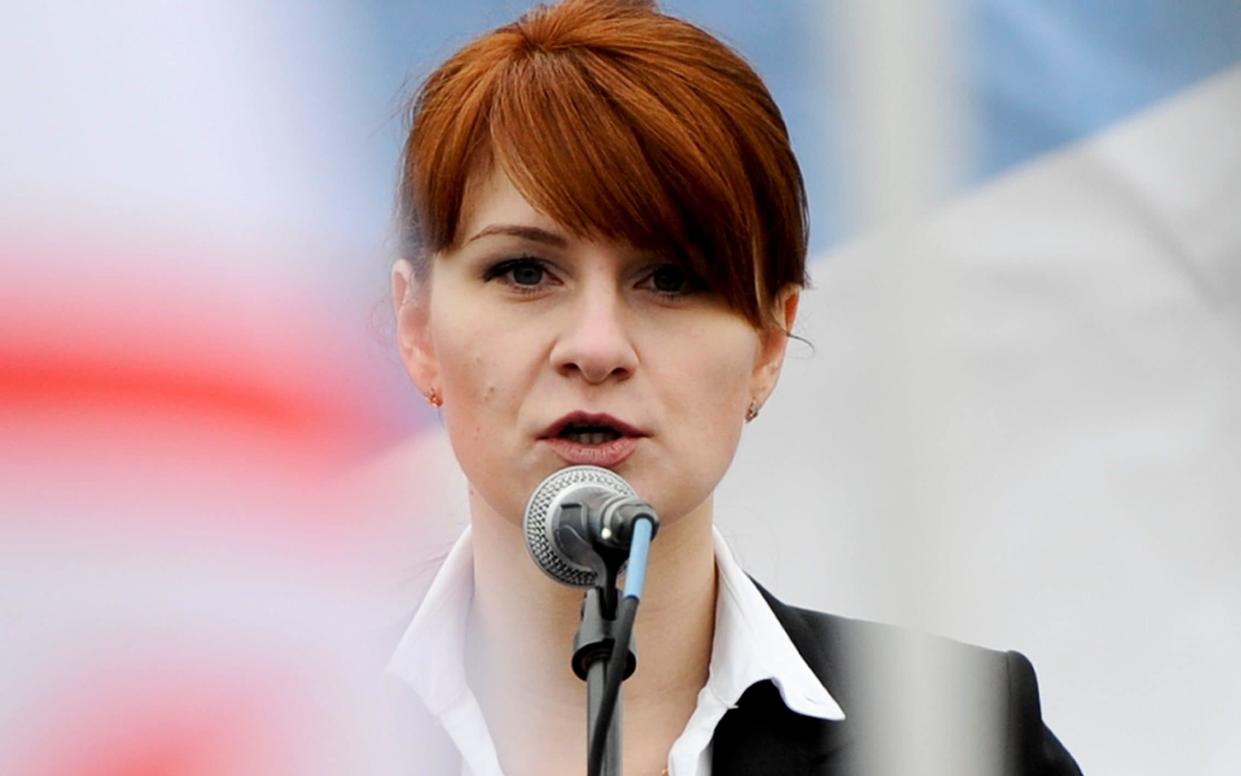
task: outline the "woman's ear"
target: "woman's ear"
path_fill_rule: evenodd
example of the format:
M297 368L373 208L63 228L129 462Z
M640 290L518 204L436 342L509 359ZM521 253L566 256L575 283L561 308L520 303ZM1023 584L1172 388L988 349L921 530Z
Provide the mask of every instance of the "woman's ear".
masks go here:
M781 371L789 337L795 323L801 288L795 285L787 285L778 295L771 309L771 319L760 332L760 352L752 375L751 388L751 399L759 406L766 402L775 386Z
M438 390L438 365L429 331L429 312L430 298L429 289L421 286L425 279L420 281L411 262L406 259L400 259L392 265L391 288L396 324L397 343L406 371L420 391L425 395L434 390Z

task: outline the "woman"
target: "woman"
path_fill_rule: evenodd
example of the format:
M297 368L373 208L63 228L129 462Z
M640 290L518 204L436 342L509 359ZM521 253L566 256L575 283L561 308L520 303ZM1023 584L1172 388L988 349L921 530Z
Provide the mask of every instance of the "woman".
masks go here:
M883 681L928 655L960 668L947 694L978 700L933 738L956 744L931 772L1076 773L1071 760L1040 722L1032 672L1024 658L920 639L783 605L741 573L712 526L713 493L736 451L743 425L756 417L776 384L805 276L806 224L803 182L780 114L760 79L734 52L701 30L641 2L569 0L536 11L467 45L427 78L416 99L404 161L401 203L406 252L391 275L401 353L412 380L441 414L457 458L470 482L471 529L450 552L390 666L412 689L426 724L418 773L580 774L584 767L585 690L568 665L582 593L549 580L528 559L520 529L525 500L546 475L568 465L587 463L614 469L654 506L662 520L636 630L641 666L625 686L623 759L630 774L851 773L905 766L887 755L893 737L937 714L905 714L906 685Z

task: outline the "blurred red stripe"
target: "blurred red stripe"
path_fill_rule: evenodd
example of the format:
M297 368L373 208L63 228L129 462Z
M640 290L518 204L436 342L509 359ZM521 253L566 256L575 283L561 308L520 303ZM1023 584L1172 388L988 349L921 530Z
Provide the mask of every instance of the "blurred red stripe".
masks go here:
M367 326L367 305L350 305L330 283L311 284L304 273L282 273L271 268L329 263L321 256L289 256L293 246L216 242L166 235L64 234L5 238L0 255L18 259L0 286L0 408L82 406L127 412L140 409L239 423L290 440L331 438L330 451L338 457L371 453L402 435L390 418L399 416L385 387L372 382L377 344Z
M332 504L323 484L406 435L415 424L398 422L403 411L416 412L413 393L400 397L373 380L379 344L368 326L368 306L334 298L329 281L308 282L313 273L280 273L271 267L331 263L307 253L291 259L289 246L226 245L154 235L75 235L65 232L0 242L0 255L20 258L0 285L0 490L6 491L0 517L11 525L15 515L54 515L59 525L121 514L143 526L205 521L252 541L261 526L322 547L345 538L364 540L367 519L383 518L356 501ZM265 269L251 271L247 256L266 256Z
M308 756L324 743L331 703L342 701L331 697L331 685L318 684L305 664L292 671L273 654L264 654L247 642L245 656L152 648L149 642L137 651L145 653L140 661L113 654L98 658L43 688L41 699L30 698L24 717L14 725L18 747L2 759L13 776L208 776L213 773L234 776L273 776L306 772Z
M13 353L0 350L0 360L5 366L0 375L0 401L19 405L76 404L90 403L97 408L123 410L139 407L178 411L201 416L224 416L280 434L297 435L316 429L332 428L343 435L353 418L340 408L330 408L301 397L279 394L255 383L247 383L243 376L194 374L169 365L124 363L97 364L86 361L63 361L52 353Z

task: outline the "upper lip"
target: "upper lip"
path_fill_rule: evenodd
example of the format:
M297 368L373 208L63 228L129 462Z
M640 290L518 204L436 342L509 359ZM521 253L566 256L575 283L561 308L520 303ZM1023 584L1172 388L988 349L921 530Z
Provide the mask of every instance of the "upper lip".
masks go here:
M643 437L648 435L646 431L633 426L606 413L595 413L583 411L575 411L561 417L545 429L540 438L550 438L558 436L566 427L576 424L580 425L603 426L612 428L627 437Z

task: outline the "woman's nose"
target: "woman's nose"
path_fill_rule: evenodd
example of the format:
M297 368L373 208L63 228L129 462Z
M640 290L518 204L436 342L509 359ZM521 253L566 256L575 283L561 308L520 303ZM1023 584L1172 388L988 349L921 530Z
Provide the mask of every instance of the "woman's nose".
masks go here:
M599 384L611 379L623 380L632 375L637 365L637 356L625 318L624 302L614 293L591 293L579 298L566 325L551 352L552 367L565 376L579 375L589 384Z

